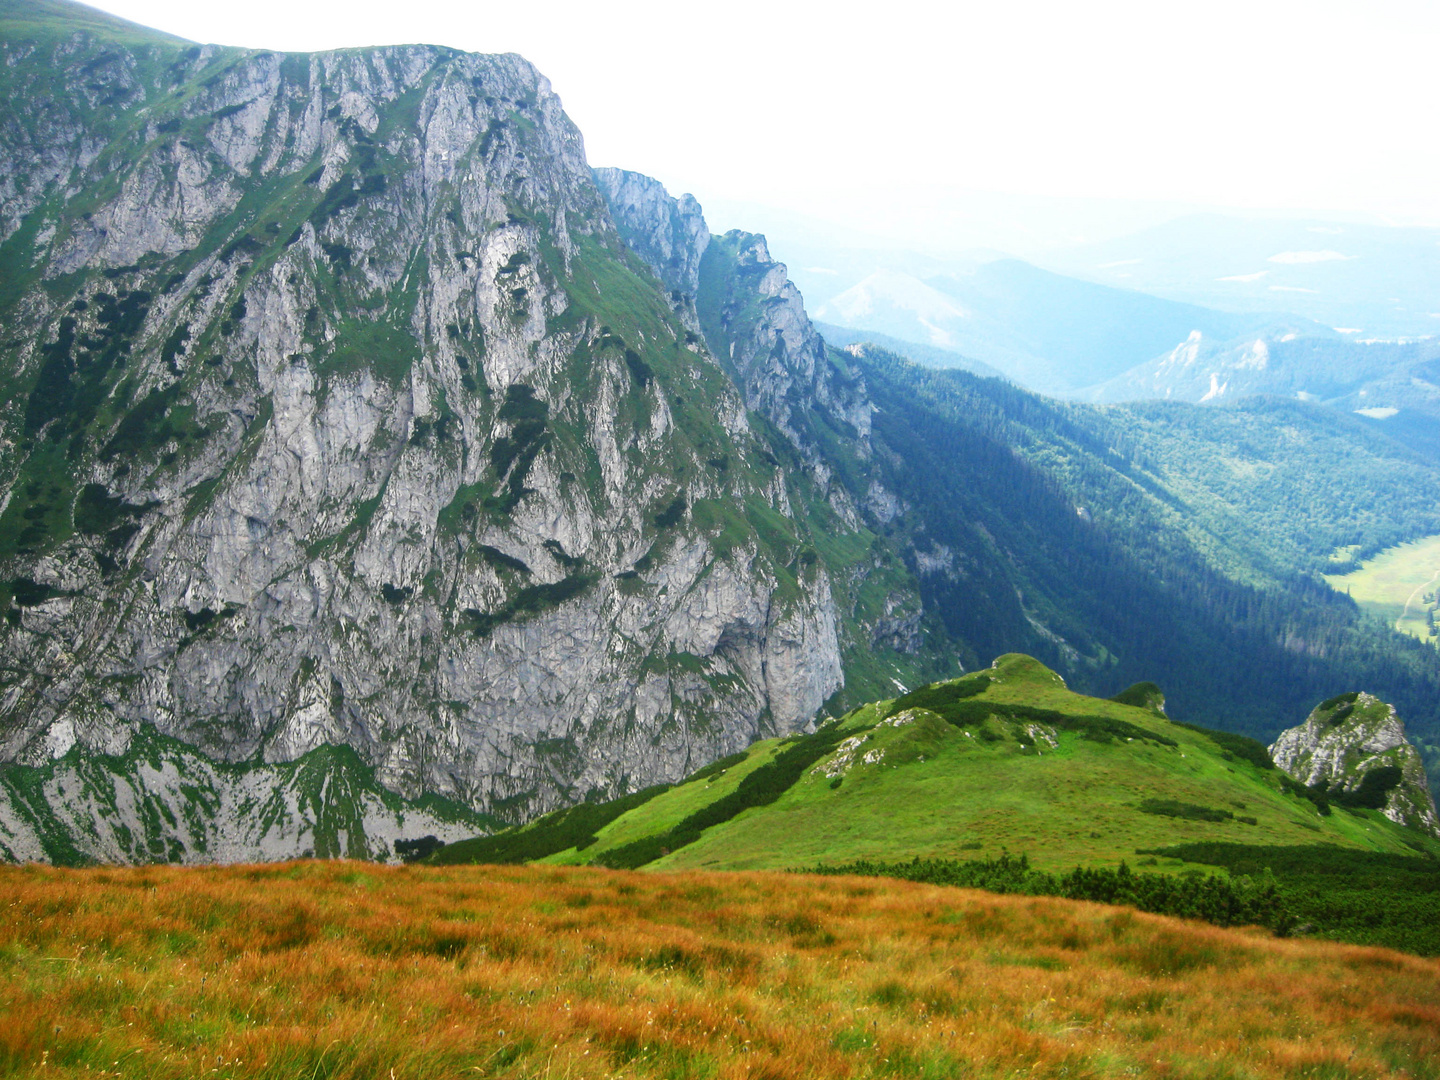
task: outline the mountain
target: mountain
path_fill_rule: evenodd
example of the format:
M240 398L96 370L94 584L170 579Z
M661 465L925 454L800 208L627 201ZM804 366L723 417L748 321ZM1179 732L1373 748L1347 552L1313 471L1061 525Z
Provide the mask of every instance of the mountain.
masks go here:
M1372 339L1428 336L1440 329L1440 313L1435 302L1435 282L1440 279L1440 230L1317 220L1290 220L1197 213L1117 238L1052 252L1042 261L1047 268L1102 284L1138 290L1177 301L1233 312L1256 313L1280 310Z
M1093 400L1113 402L1149 398L1202 402L1228 400L1260 393L1322 401L1347 410L1401 408L1416 405L1427 410L1440 410L1440 390L1426 377L1440 356L1440 341L1364 341L1333 334L1266 333L1218 341L1196 330L1177 347L1090 390L1086 396Z
M961 353L997 368L1014 381L1044 394L1067 395L1111 378L1186 341L1192 333L1227 339L1279 322L1287 333L1306 325L1306 320L1274 315L1234 315L1066 277L1015 259L999 259L965 272L936 273L923 279L898 271L882 268L818 307L816 316L852 330L873 330L892 337Z
M1252 402L1231 410L1158 405L1099 409L1051 402L1002 382L955 370L927 371L874 348L854 345L820 360L798 297L760 239L733 232L706 247L695 286L702 327L717 357L739 355L705 296L749 278L764 284L724 309L737 324L764 313L790 327L794 345L765 331L744 354L772 366L797 350L808 359L786 362L818 388L803 416L807 432L792 431L791 446L810 445L809 472L850 492L878 551L892 551L914 575L923 605L905 636L889 639L899 652L959 660L967 669L1008 648L1037 654L1082 689L1106 693L1162 672L1180 716L1272 738L1279 718L1299 711L1343 679L1383 687L1427 736L1440 725L1431 688L1440 674L1434 653L1367 624L1351 602L1322 583L1319 572L1338 572L1331 555L1343 546L1358 560L1405 539L1440 532L1440 468L1413 452L1318 404ZM611 209L637 253L672 213L653 182L646 200ZM753 406L790 409L797 387L789 377L766 401L746 392ZM846 649L847 678L863 662L863 640ZM683 305L687 284L673 278L665 284ZM865 700L849 684L834 706ZM837 566L840 549L820 544L826 565ZM837 400L842 385L849 402L838 410L820 403ZM752 376L731 365L743 385Z
M1395 316L1402 294L1428 313L1435 231L1196 216L1094 246L1063 249L1040 259L1045 268L989 251L946 256L893 249L877 238L849 237L840 229L797 223L781 214L774 246L802 263L795 273L820 320L839 329L832 341L842 346L867 340L932 367L968 366L954 355L989 364L1015 382L1048 393L1110 403L1153 398L1208 402L1258 393L1307 396L1346 409L1397 409L1401 418L1387 427L1413 445L1430 445L1423 416L1436 413L1436 394L1418 369L1434 356L1434 317ZM1383 294L1381 315L1361 317L1343 304ZM1267 267L1263 273L1223 277L1216 260L1227 267L1237 260ZM1326 237L1343 237L1359 255L1314 246Z
M0 706L0 757L36 768L65 754L119 757L150 727L219 763L286 764L325 746L352 746L380 786L412 800L438 794L484 812L515 815L680 774L764 735L801 729L842 682L835 605L825 570L808 551L784 474L749 418L744 398L620 240L583 156L583 144L544 79L522 60L419 46L304 56L198 46L103 22L73 35L54 5L10 4L2 79L13 117L5 126L3 424L4 701ZM55 780L45 797L78 806L94 794ZM187 775L175 793L210 782ZM165 804L177 821L194 806Z
M420 46L290 56L190 44L108 21L78 30L56 6L11 3L0 75L15 117L2 129L0 412L0 821L8 850L62 859L264 857L313 851L394 854L399 841L525 820L560 806L626 796L848 709L1024 649L1092 694L1163 676L1175 717L1270 738L1311 701L1362 684L1393 700L1424 737L1440 730L1440 668L1430 647L1372 624L1316 576L1322 540L1362 558L1388 543L1440 532L1440 479L1434 463L1317 405L1251 410L1238 436L1220 410L1175 406L1171 417L1057 402L963 371L929 371L868 345L829 348L763 237L737 230L713 237L697 204L634 172L589 169L581 140L543 78L522 60ZM1283 478L1324 478L1287 495Z

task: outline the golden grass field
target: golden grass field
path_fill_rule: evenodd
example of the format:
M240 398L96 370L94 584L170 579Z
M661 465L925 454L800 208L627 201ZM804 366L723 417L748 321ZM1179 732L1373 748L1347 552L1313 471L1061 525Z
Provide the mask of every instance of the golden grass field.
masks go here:
M891 881L752 873L624 873L582 868L393 868L357 863L305 862L254 867L61 870L35 866L0 870L0 1075L13 1076L460 1078L746 1077L1440 1077L1440 962L1374 949L1288 940L1062 900L1010 897Z

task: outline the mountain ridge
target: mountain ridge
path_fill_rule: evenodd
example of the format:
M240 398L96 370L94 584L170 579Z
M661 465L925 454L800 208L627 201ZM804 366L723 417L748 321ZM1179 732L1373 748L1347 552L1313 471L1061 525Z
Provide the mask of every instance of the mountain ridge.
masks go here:
M224 760L284 761L331 742L355 744L385 785L412 798L430 790L504 813L679 771L767 732L804 726L840 681L833 616L822 571L794 561L782 482L754 439L740 398L663 302L614 232L574 131L543 78L522 60L416 47L298 56L160 44L128 66L106 43L90 76L117 94L115 117L144 105L146 118L117 132L99 159L110 178L80 206L51 194L55 170L91 168L73 159L22 179L3 256L36 268L11 306L8 516L0 521L0 545L13 566L3 644L11 671L2 741L6 758L39 764L66 738L99 753L147 722ZM705 530L723 505L745 506L717 547ZM45 657L53 642L68 641L63 671ZM612 741L615 752L581 752L589 738ZM575 651L603 625L609 644ZM10 65L11 81L52 72ZM12 81L15 100L48 100ZM86 130L79 112L60 131Z
M1003 650L1029 649L1093 692L1167 672L1177 715L1271 736L1278 716L1335 680L1383 689L1424 732L1436 723L1433 672L1419 643L1370 634L1347 603L1313 582L1289 518L1261 519L1261 543L1232 527L1265 491L1247 478L1228 518L1201 477L1184 493L1160 462L1171 443L1140 447L1123 422L962 373L926 373L876 349L828 349L787 271L756 233L710 234L699 205L638 174L589 169L581 139L542 76L522 59L412 46L302 56L148 41L135 47L81 35L15 46L0 74L18 111L0 179L0 307L12 335L0 345L0 449L1 769L23 787L56 761L122 759L131 740L153 732L259 777L318 752L341 786L418 801L437 796L506 823L574 803L631 794L886 693L958 673ZM1407 482L1421 502L1435 477L1385 452L1314 510L1355 548L1429 524L1422 508L1381 523L1364 516L1376 491ZM102 827L147 836L137 808L151 798L178 822L193 810L171 787L128 775L132 807ZM60 817L79 822L96 793L51 771L40 785ZM0 819L32 829L36 815L12 800ZM376 851L401 838L383 821L366 832ZM365 774L352 781L334 748L352 748ZM1326 429L1304 409L1283 423Z

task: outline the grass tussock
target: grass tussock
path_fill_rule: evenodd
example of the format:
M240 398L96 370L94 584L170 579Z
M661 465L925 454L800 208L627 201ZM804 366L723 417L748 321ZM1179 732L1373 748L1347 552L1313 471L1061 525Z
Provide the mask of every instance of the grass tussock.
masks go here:
M535 867L384 868L366 864L300 863L264 867L65 870L36 867L0 869L0 1073L8 1076L259 1077L713 1077L717 1078L1041 1076L1440 1077L1440 963L1376 949L1290 941L1057 899L1005 896L900 881L773 874L651 874Z

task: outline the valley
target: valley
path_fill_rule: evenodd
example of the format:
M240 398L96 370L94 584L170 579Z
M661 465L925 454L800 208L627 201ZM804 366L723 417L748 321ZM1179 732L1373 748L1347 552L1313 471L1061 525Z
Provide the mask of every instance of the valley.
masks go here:
M1327 575L1326 579L1332 587L1349 595L1366 611L1393 624L1397 631L1433 643L1436 595L1440 588L1440 537L1431 536L1382 551L1356 569L1345 574Z

